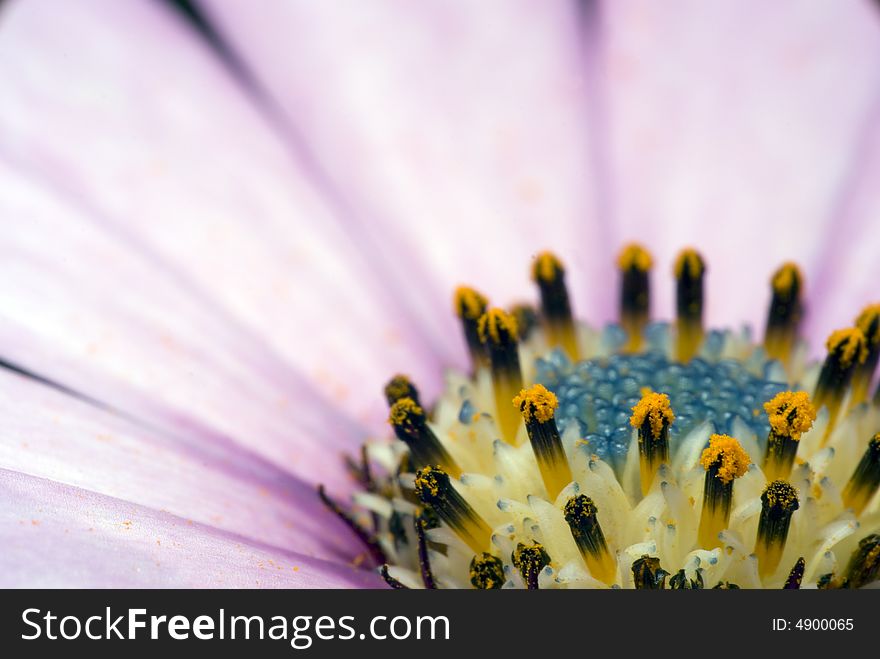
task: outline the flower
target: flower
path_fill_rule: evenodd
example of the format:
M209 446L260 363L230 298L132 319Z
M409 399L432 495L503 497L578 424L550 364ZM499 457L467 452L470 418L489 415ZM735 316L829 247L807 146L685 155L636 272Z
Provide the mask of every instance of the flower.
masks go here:
M633 236L649 244L656 263L668 263L680 244L695 243L709 266L707 319L711 327L761 320L755 297L776 264L791 258L806 268L807 336L823 338L867 301L875 271L871 225L876 159L874 115L878 28L868 2L839 6L744 2L659 10L647 4L492 3L351 3L274 3L254 12L234 1L200 3L224 43L225 61L160 2L95 0L58 6L42 0L5 3L0 26L0 181L0 209L6 225L0 244L0 345L4 420L0 470L3 585L374 585L376 575L347 566L363 549L310 492L322 481L337 501L352 491L343 460L367 434L384 431L382 384L404 366L428 403L439 398L445 367L468 368L453 316L440 312L458 281L471 281L504 305L525 290L529 258L543 246L554 247L569 270L573 308L597 326L614 317L611 252ZM671 308L671 290L659 288L654 311ZM521 565L540 565L541 553L524 546Z
M482 302L477 325L484 352L473 351L471 373L447 373L447 389L430 412L423 407L416 384L397 374L386 389L397 443L368 443L359 472L366 493L354 496L355 508L371 512L368 528L332 503L353 528L376 545L386 581L394 587L557 588L862 587L880 578L880 431L880 387L872 402L867 398L880 352L880 313L874 304L853 318L853 326L830 334L825 361L810 363L799 333L804 278L796 267L785 263L770 280L772 294L763 342L756 346L746 332L708 330L703 326L705 261L695 249L684 249L673 266L677 315L674 323L649 323L652 257L642 246L630 245L620 255L620 322L597 330L573 320L563 263L552 253L538 254L532 267L542 305L523 323L470 289L455 294L457 310L466 311L462 298ZM470 346L474 313L460 313L463 337Z

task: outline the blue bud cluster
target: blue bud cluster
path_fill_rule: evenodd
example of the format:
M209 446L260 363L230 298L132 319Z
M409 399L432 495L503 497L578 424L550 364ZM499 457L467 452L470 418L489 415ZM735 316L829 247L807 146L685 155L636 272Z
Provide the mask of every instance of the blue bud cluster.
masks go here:
M559 402L556 418L560 432L564 432L571 424L577 424L580 436L588 441L589 450L619 470L625 460L633 430L629 423L633 408L640 400L644 387L668 395L676 418L670 430L670 448L674 452L677 440L705 421L711 421L718 433L731 434L734 418L739 417L762 441L769 432L769 423L762 404L787 387L785 383L767 380L750 372L743 363L733 360L711 361L698 357L685 364L670 361L664 354L657 351L631 355L616 354L604 359L594 359L572 363L563 352L557 350L536 362L537 380L557 395Z

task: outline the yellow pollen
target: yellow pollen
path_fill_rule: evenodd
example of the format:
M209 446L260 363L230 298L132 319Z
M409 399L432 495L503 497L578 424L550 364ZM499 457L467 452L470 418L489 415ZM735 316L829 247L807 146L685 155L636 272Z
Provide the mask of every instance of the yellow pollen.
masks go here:
M856 320L856 325L862 332L871 344L875 344L880 343L880 303L872 304L864 308Z
M649 422L652 435L655 439L660 437L664 423L668 426L674 421L675 416L671 408L668 396L664 394L650 392L645 394L638 404L633 407L633 413L629 423L636 428L641 428L647 418Z
M780 437L787 437L798 441L803 433L809 431L816 418L816 411L807 393L802 391L794 392L780 392L772 399L763 405L767 413L773 433Z
M798 493L797 489L785 481L780 480L776 480L768 484L764 492L764 497L767 507L788 510L798 507Z
M385 388L386 395L395 400L398 400L406 396L412 388L412 384L408 377L399 373L393 377L388 383Z
M513 403L521 412L526 422L536 421L540 423L545 423L553 418L554 413L558 406L558 400L555 394L540 384L536 384L528 389L524 389L513 399Z
M502 309L498 308L494 308L489 310L479 318L478 331L480 339L483 343L491 342L497 345L507 340L502 337L502 333L507 334L511 341L516 341L518 334L518 330L516 321L514 317Z
M629 270L634 269L645 272L651 269L653 262L652 258L649 252L640 245L636 243L629 243L620 253L618 259L618 265L621 270Z
M550 252L542 252L536 258L533 264L532 273L533 280L537 282L551 282L555 280L565 272L561 262L555 255Z
M684 273L686 267L692 277L699 277L703 272L704 268L704 264L702 259L698 252L692 248L686 248L679 253L674 265L674 275L676 279L681 279Z
M850 366L854 360L859 364L864 362L867 357L866 337L858 327L835 330L829 337L826 344L829 353L839 351L839 358L841 365L845 368Z
M434 500L440 495L440 486L438 476L441 478L446 474L438 467L425 466L417 473L415 481L415 489L419 492L428 500Z
M406 397L398 400L391 408L389 418L389 423L394 426L404 425L413 416L424 416L424 412L422 408L413 401L413 399Z
M460 286L455 290L454 297L454 305L456 314L461 318L476 320L484 313L488 303L487 299L481 294L474 289L466 286Z
M720 465L717 472L718 479L726 483L745 474L749 465L749 458L737 440L730 436L726 435L712 434L709 445L702 453L700 463L703 468L708 470L720 461Z
M802 274L797 264L790 262L785 262L773 275L771 281L772 287L774 292L779 295L785 295L789 294L794 286L800 286L803 279Z

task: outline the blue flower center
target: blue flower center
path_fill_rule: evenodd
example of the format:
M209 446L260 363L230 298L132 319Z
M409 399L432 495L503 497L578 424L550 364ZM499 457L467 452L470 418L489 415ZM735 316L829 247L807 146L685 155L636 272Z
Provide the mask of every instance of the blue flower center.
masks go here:
M629 422L633 407L638 403L645 387L668 395L676 417L670 429L670 447L674 452L677 440L705 421L712 421L717 433L730 434L736 417L757 435L759 441L765 441L770 429L763 403L785 389L787 385L754 375L742 362L731 360L710 361L697 357L686 364L671 361L658 351L636 354L614 354L607 358L571 362L562 351L557 350L536 361L537 381L555 393L560 401L555 420L562 434L572 424L577 424L579 435L588 442L589 450L621 471L630 443L633 429Z

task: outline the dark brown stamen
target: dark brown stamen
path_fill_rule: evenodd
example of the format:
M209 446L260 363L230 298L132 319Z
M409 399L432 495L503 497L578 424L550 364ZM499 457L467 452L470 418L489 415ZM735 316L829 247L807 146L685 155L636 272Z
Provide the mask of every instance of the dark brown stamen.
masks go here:
M684 249L676 259L674 270L676 282L676 306L677 310L676 333L676 345L677 359L682 362L688 362L698 351L702 343L704 334L703 323L703 313L704 277L706 269L702 257L694 249Z
M417 536L417 552L421 576L426 589L437 589L436 583L431 569L426 538L426 524L425 520L417 516L414 521L414 524Z
M670 578L669 584L671 590L684 589L704 589L704 584L701 571L697 570L695 574L697 578L693 579L687 578L685 570L682 568L675 575Z
M777 359L787 364L796 341L803 312L802 298L803 284L803 277L797 265L793 263L784 263L774 274L771 280L772 288L772 297L767 322L764 343L768 358Z
M800 557L792 568L782 589L800 589L804 574L805 568L805 562L804 557Z
M470 564L470 580L474 588L483 590L494 589L500 589L503 585L505 580L502 560L487 552L482 552L481 554L475 555Z
M666 578L670 574L660 566L659 558L643 555L632 564L632 571L634 579L634 584L636 589L664 589Z
M540 290L543 317L546 324L550 347L559 347L565 350L570 358L575 360L579 358L575 327L565 281L565 270L558 258L551 253L545 252L538 255L533 264L532 275Z
M454 307L456 315L460 318L463 332L472 363L472 368L474 372L482 366L488 365L488 355L479 337L478 322L487 309L488 301L482 294L470 287L462 286L456 289L454 296Z
M389 565L383 564L380 570L380 574L387 584L393 589L410 589L398 580L391 576L389 572Z
M865 361L867 352L865 336L860 329L854 327L833 332L827 342L828 353L821 369L813 399L817 409L826 406L829 412L829 418L823 444L827 441L835 425L842 402L848 390L857 366Z
M539 575L545 566L549 565L551 559L541 544L536 542L529 546L519 543L513 553L511 559L513 564L520 572L527 585L528 590L537 590L539 587Z
M427 466L417 472L415 482L415 494L422 503L429 507L466 543L476 552L484 551L488 547L491 536L491 529L483 519L453 487L448 475L438 467Z
M880 534L872 534L862 539L852 556L844 574L844 587L853 589L861 587L878 580L880 576Z
M410 398L402 398L394 403L391 408L389 419L397 437L406 444L416 467L422 467L433 464L439 465L456 478L460 475L461 469L442 444L428 424L424 410Z
M418 390L409 378L405 375L397 374L384 386L384 392L389 406L404 398L409 398L413 400L415 404L421 406Z
M864 309L856 320L856 325L864 334L866 341L867 353L865 361L857 366L853 375L851 405L855 405L864 402L867 397L870 385L880 357L880 304L872 304Z
M618 259L618 265L621 272L620 321L628 336L628 342L625 348L627 352L635 352L640 349L643 341L643 331L649 319L650 307L650 290L649 273L652 266L652 257L644 248L636 244L631 244L623 249Z
M376 564L383 564L389 560L375 535L367 530L360 524L336 502L328 496L323 485L319 485L317 490L319 497L324 504L346 524L365 546Z
M852 507L857 516L861 514L880 487L880 433L876 433L871 439L866 450L855 469L842 494L845 506Z
M759 567L759 574L764 578L771 576L779 565L786 543L790 525L793 514L799 507L798 494L796 489L786 481L780 480L774 480L768 484L761 496L762 507L759 520L755 549Z

